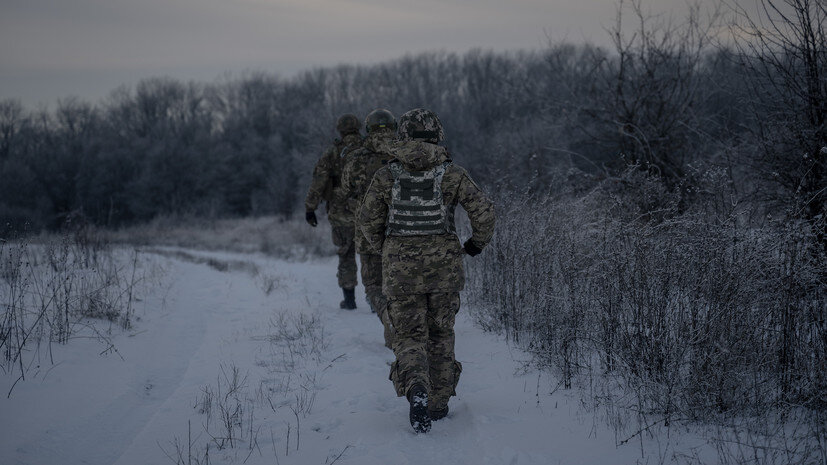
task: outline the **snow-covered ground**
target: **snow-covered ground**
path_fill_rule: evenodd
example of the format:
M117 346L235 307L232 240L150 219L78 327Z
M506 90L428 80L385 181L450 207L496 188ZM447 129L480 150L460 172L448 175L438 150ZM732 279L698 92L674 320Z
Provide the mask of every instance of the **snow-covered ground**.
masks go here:
M65 346L53 346L54 365L46 362L0 403L0 464L113 464L216 463L281 464L621 464L669 462L671 451L702 448L703 441L687 434L659 440L631 441L620 447L614 433L592 414L583 410L576 391L552 390L557 383L546 375L522 370L524 355L498 338L475 327L464 307L457 320L457 357L465 367L448 418L434 423L431 433L416 436L408 422L406 400L397 398L387 375L393 354L383 346L381 324L370 311L359 288L357 311L340 310L334 258L295 264L262 256L165 249L141 253L145 263L161 265L160 283L139 304L133 329L113 335L114 352L94 340L76 339ZM2 378L5 393L15 380L10 374Z

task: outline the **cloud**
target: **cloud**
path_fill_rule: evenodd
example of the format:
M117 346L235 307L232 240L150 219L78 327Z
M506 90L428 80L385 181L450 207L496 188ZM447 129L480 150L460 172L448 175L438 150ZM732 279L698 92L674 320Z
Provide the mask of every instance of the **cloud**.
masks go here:
M614 4L605 0L383 0L76 0L68 1L38 0L13 1L5 3L0 21L0 93L0 97L17 95L12 86L24 81L46 82L48 76L80 76L87 72L89 82L101 76L145 76L160 75L212 78L224 71L251 69L294 71L306 67L351 63L368 63L426 50L464 51L475 47L501 50L544 47L547 34L558 40L606 42L603 27L614 20Z
M1 36L2 67L60 68L109 67L138 68L152 66L220 64L300 58L326 60L339 56L368 57L360 48L375 52L382 49L399 54L409 49L454 48L476 46L511 48L533 46L543 37L543 29L573 12L569 2L542 2L527 0L504 2L481 0L422 1L324 0L143 0L139 2L119 0L78 0L71 2L28 0L14 3L4 14ZM597 8L593 5L580 12L581 16L594 14Z

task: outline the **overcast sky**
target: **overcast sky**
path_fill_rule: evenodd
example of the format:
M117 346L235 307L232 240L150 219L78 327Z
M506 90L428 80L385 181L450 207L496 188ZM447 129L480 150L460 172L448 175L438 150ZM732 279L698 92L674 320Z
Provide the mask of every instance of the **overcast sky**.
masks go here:
M616 3L612 0L0 0L0 99L17 98L30 107L72 95L95 102L120 84L133 85L143 77L162 76L211 82L227 71L236 75L247 70L260 70L289 76L302 69L346 63L371 63L412 53L434 50L465 51L475 47L498 50L535 49L544 46L549 38L579 42L606 43L606 28L614 22ZM686 0L649 0L649 4L659 12L683 15Z

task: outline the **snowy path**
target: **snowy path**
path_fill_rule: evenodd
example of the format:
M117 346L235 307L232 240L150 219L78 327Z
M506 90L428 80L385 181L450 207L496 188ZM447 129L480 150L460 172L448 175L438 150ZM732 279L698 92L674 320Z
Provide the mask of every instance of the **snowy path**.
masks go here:
M121 355L98 356L101 346L97 342L80 340L55 350L58 366L18 386L11 398L0 400L0 464L108 464L133 465L175 463L168 456L177 437L185 453L189 422L192 429L193 455L210 440L204 432L205 417L194 408L207 385L215 386L223 371L234 365L244 375L253 418L253 442L246 438L235 449L209 450L210 463L288 464L448 464L576 464L635 463L641 454L633 444L616 449L614 435L589 415L581 413L575 393L568 392L549 393L551 381L537 374L517 375L520 356L499 339L474 327L464 309L457 320L457 354L465 369L448 418L435 423L429 435L414 435L407 420L407 403L396 396L387 377L392 354L382 344L381 324L367 308L361 289L357 296L359 309L350 313L337 308L341 296L335 282L334 259L303 263L289 263L257 256L201 253L225 262L254 262L257 272L241 266L220 271L206 264L155 255L144 255L163 264L165 285L145 300L133 333L117 335L113 340ZM314 374L312 410L296 417L286 404L274 409L268 408L262 394L280 381L271 366L273 348L267 340L270 322L278 315L320 315L327 344L318 364L306 372ZM270 283L273 292L263 292ZM288 384L297 380L290 374Z

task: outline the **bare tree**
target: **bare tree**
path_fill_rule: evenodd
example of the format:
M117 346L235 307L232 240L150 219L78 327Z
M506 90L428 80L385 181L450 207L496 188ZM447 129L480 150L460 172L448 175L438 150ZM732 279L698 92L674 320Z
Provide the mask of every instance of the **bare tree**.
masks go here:
M623 155L628 163L641 165L661 175L667 183L675 184L684 177L686 165L698 158L698 139L695 134L700 125L696 109L704 90L701 70L710 42L710 32L717 16L714 12L708 20L703 20L700 8L696 5L691 8L688 17L680 22L651 15L644 10L640 0L632 0L628 3L620 0L616 24L609 32L613 41L615 56L606 58L600 67L601 94L596 100L599 104L587 110L597 121L615 130L604 132L602 136ZM631 12L632 28L626 28L627 10Z
M13 140L19 131L24 118L23 115L23 108L21 104L18 100L9 100L0 101L0 160L8 158Z
M740 63L745 72L744 81L749 87L751 97L747 103L752 111L754 120L752 126L760 155L757 168L772 185L780 188L780 196L773 191L769 194L786 207L788 216L809 221L817 240L827 249L827 237L825 233L825 207L827 203L827 3L822 0L757 0L757 10L751 11L737 1L726 2L735 16L730 28L733 45L739 53Z

